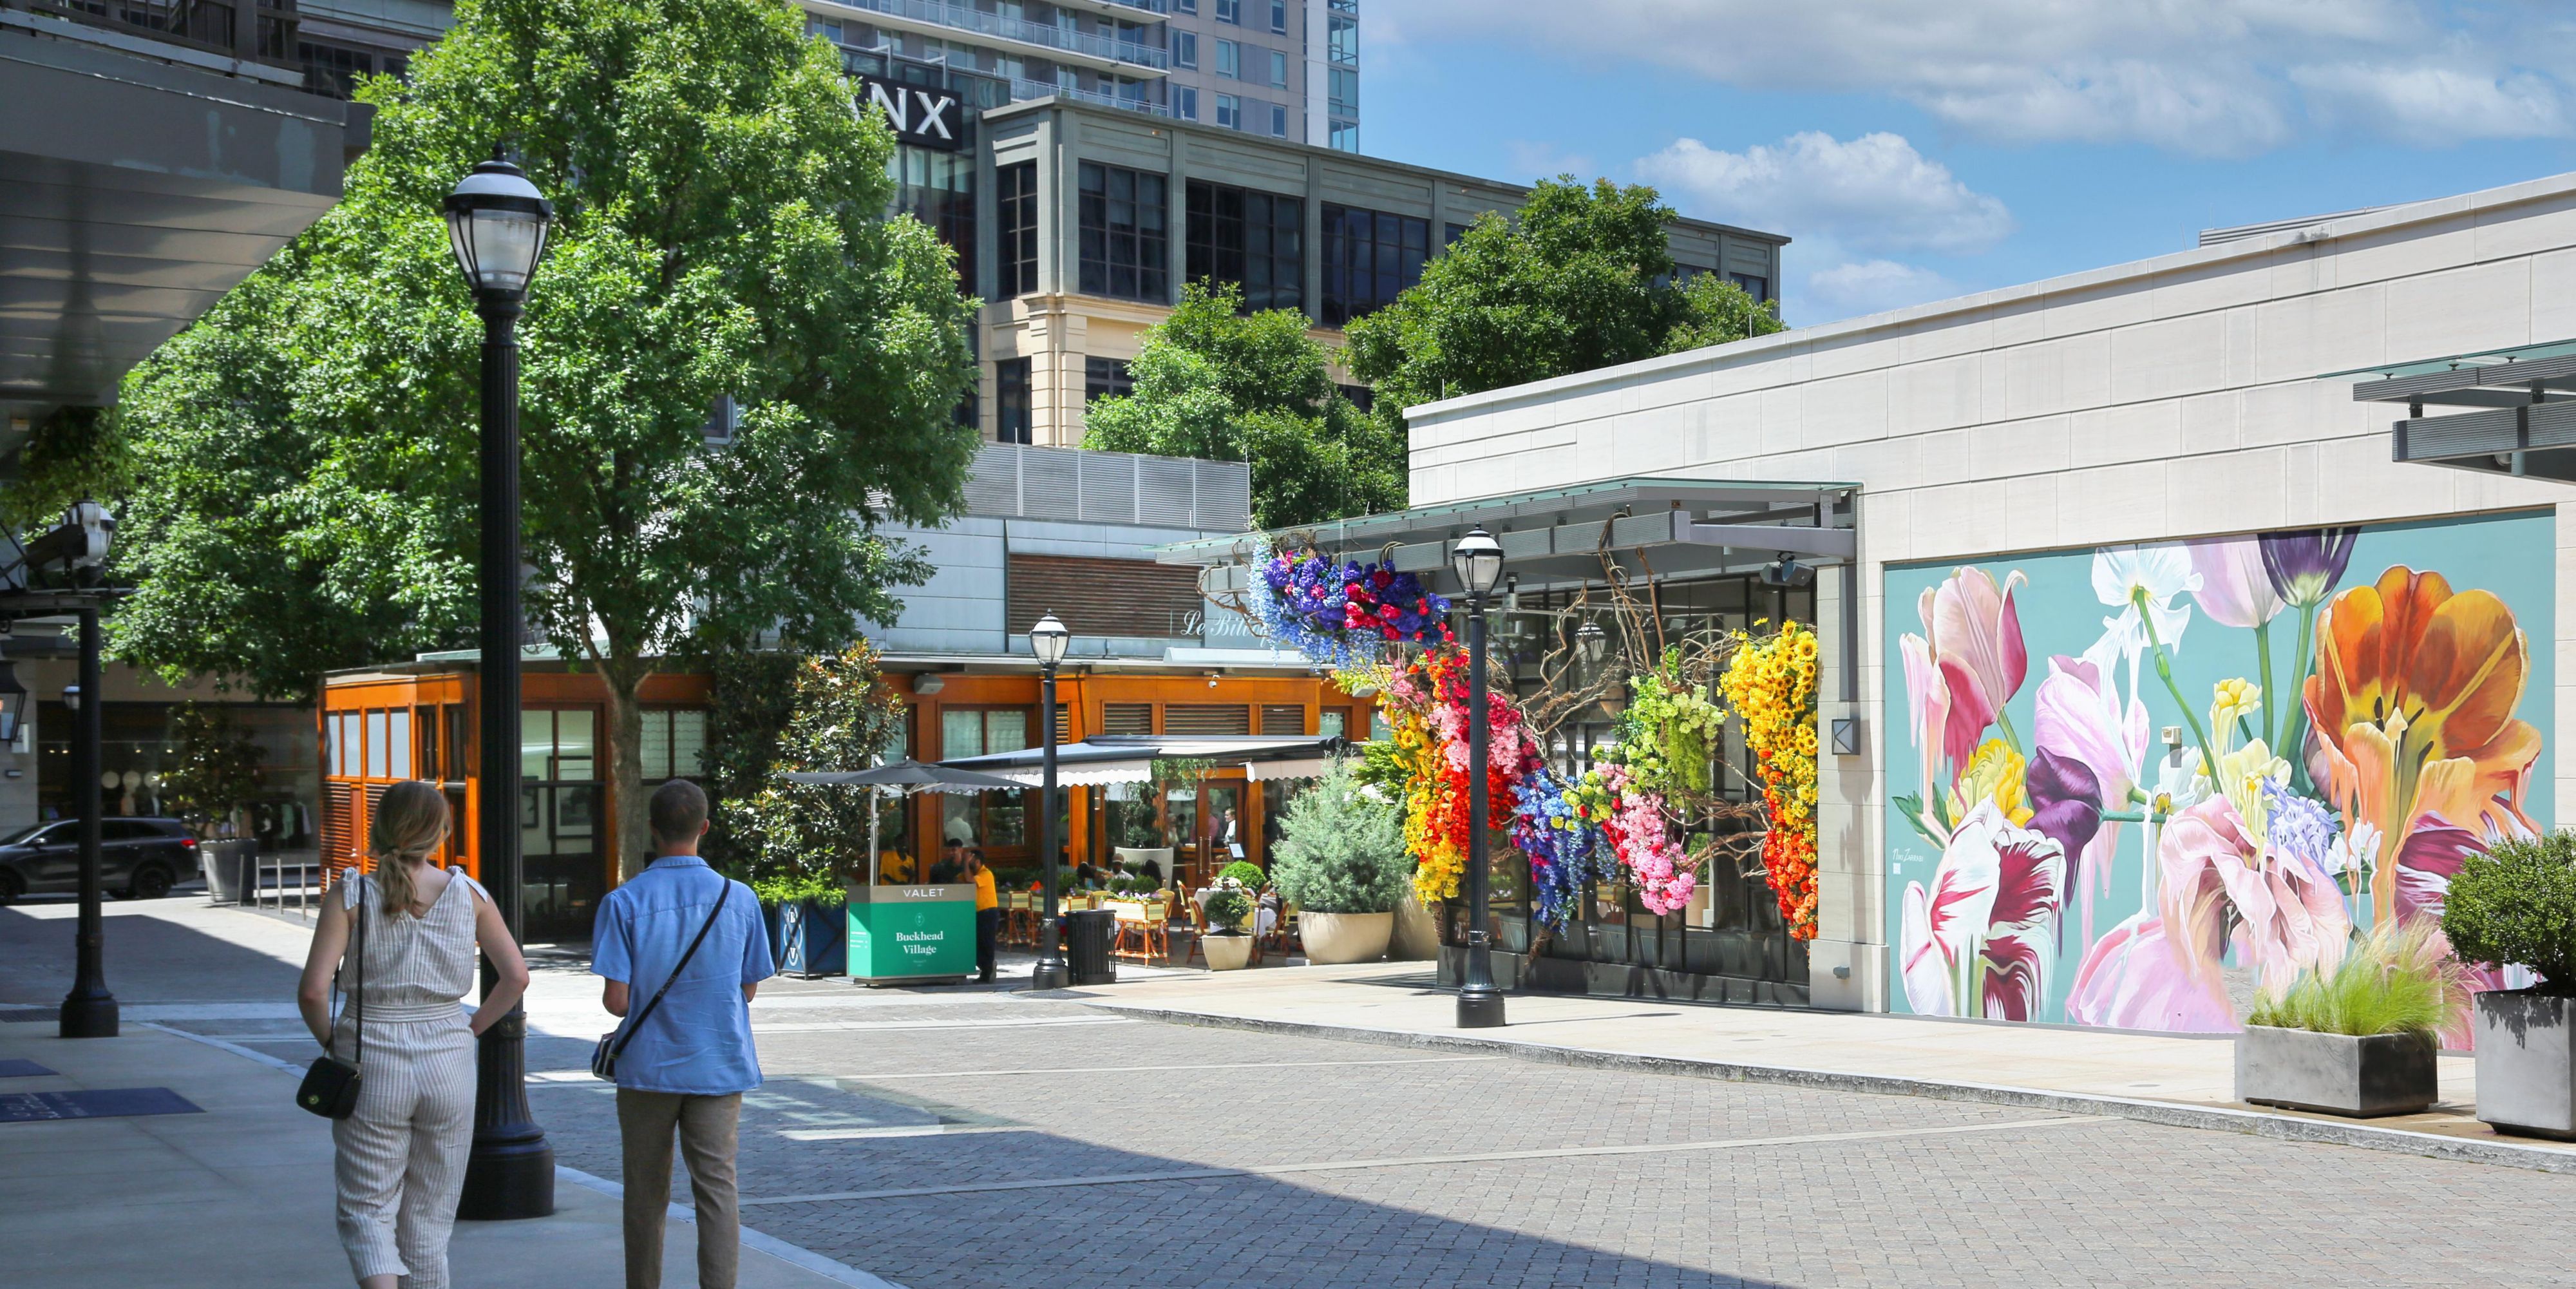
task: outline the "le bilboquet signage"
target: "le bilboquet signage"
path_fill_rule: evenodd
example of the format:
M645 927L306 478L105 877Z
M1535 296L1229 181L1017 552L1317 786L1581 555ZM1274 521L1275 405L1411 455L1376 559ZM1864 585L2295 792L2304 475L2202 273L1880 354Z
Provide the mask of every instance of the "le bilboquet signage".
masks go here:
M862 75L850 76L853 87L853 111L863 115L871 105L882 109L899 143L945 151L962 151L967 142L964 105L952 91L885 81Z

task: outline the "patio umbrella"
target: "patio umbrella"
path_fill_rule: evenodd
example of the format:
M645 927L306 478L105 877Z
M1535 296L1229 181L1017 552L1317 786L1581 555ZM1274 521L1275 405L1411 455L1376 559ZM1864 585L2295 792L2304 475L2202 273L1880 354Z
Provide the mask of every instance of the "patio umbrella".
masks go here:
M1023 789L1025 785L1006 778L907 759L883 766L857 771L791 772L781 777L792 783L870 787L873 798L892 787L899 795L917 791L942 792L976 792ZM879 873L879 810L873 800L870 815L869 886L876 885Z

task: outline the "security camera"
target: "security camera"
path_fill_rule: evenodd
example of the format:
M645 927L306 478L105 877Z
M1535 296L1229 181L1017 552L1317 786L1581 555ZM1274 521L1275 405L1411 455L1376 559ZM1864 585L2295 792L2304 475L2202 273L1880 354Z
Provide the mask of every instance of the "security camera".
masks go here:
M1764 568L1761 573L1761 580L1767 586L1793 589L1811 587L1815 579L1815 568L1799 563L1789 552L1780 552L1776 562Z

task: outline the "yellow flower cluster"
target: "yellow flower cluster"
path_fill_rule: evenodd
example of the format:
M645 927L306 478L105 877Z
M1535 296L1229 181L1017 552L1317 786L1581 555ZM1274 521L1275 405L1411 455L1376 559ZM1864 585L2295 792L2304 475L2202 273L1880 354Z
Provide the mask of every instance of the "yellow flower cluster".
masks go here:
M1747 745L1756 755L1770 821L1763 854L1770 882L1793 938L1812 939L1816 933L1817 744L1816 725L1817 646L1813 631L1792 621L1761 641L1739 631L1737 648L1719 686L1742 722Z

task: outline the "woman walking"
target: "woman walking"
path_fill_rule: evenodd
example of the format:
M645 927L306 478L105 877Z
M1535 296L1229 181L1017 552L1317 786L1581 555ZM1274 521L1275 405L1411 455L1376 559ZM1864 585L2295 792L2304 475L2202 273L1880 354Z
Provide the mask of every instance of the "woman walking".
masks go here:
M461 871L446 871L427 860L450 830L449 810L442 792L426 782L392 784L378 804L368 841L375 873L346 877L324 904L299 990L300 1010L315 1038L360 1063L359 1094L354 1114L334 1122L338 1230L360 1289L446 1289L448 1244L470 1144L475 1094L475 1038L510 1011L529 983L523 957L485 891ZM497 968L497 983L468 1021L458 1002L475 984L477 946ZM362 993L333 1020L330 1002L334 970ZM347 952L354 939L363 946L363 963Z

